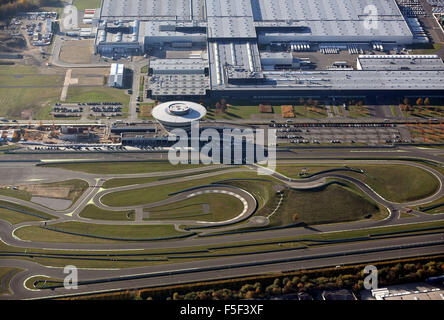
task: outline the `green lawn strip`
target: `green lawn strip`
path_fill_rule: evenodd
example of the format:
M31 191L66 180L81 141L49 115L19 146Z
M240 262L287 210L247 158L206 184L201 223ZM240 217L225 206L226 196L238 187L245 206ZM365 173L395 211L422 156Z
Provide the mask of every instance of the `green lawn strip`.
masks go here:
M413 209L424 212L430 214L439 214L444 213L444 197L442 197L432 202L419 206L414 207Z
M101 7L101 0L74 0L73 4L78 10L82 11L86 9L96 9Z
M245 172L241 172L237 173L230 173L222 174L206 178L187 181L184 181L178 185L177 183L164 185L160 187L151 187L136 189L128 191L123 191L106 194L101 200L103 204L113 207L120 207L142 205L160 201L168 198L169 194L182 191L191 188L210 184L230 179L257 179L259 176L253 173Z
M276 192L273 187L276 185L276 181L255 181L251 180L237 181L227 181L225 184L240 188L248 192L253 195L256 200L258 205L257 210L255 214L258 215L262 212L269 213L274 210L275 206L269 204L277 199Z
M69 87L66 103L77 103L100 102L120 102L124 107L128 107L130 99L130 96L126 94L125 90L107 87Z
M243 209L243 205L241 201L233 196L222 194L204 194L182 201L178 203L172 204L166 206L147 209L150 214L150 219L181 219L181 216L188 217L194 215L198 215L197 219L201 221L206 221L217 222L229 220L239 215ZM209 205L209 214L203 217L199 216L205 213L203 207L205 204ZM171 215L175 215L172 218Z
M5 267L0 267L0 284L5 283L7 288L3 288L3 285L0 285L0 295L7 294L11 293L10 292L9 287L9 282L14 275L22 270L17 268Z
M21 65L15 64L17 65L0 65L0 75L5 75L12 76L10 75L33 74L38 74L38 70L37 67L29 65Z
M69 195L63 199L70 200L75 203L82 194L89 188L89 184L86 181L78 179L69 180L60 182L52 183L37 184L35 185L43 189L48 188L70 188ZM30 192L23 190L14 190L10 188L0 188L0 195L19 199L27 201L31 201L33 194Z
M0 116L19 119L21 118L21 112L25 110L33 110L33 119L39 119L42 114L42 110L47 108L45 107L49 101L53 101L59 98L63 86L64 76L60 75L53 75L41 74L35 66L27 66L23 65L5 66L3 64L0 68L0 86L13 86L18 87L22 86L25 88L0 88ZM51 86L54 88L37 88L32 86Z
M12 198L15 198L27 201L30 201L32 197L32 194L23 190L15 190L11 188L0 188L0 195Z
M63 279L59 279L43 276L33 276L35 277L28 278L25 283L25 287L33 290L38 289L43 289L47 287L63 285L64 281Z
M32 258L23 256L19 257L13 256L14 259L22 259L36 262L45 265L59 267L63 267L69 264L74 264L79 267L90 268L121 268L165 264L177 262L196 261L195 256L206 256L210 254L219 255L226 254L247 253L251 253L268 250L279 250L287 248L298 248L305 245L314 245L316 241L337 240L345 240L353 238L366 237L377 234L384 234L390 232L409 232L404 235L414 234L417 230L422 233L421 229L444 226L444 221L397 226L383 227L350 231L334 232L312 235L250 241L227 243L223 245L186 247L174 249L157 249L126 251L90 251L86 250L78 251L62 250L28 249L12 247L0 242L0 252L13 252L26 253L32 255ZM39 254L54 254L63 256L59 259L36 256ZM70 258L71 257L82 257L91 258L96 257L103 260L86 260ZM186 260L183 259L177 260L173 257L177 255L183 257L188 255L190 258ZM158 258L165 258L169 257L169 261L154 261ZM143 261L123 261L118 259L135 259ZM11 259L11 256L0 257L0 259ZM142 260L146 258L146 262Z
M210 108L207 111L206 119L213 120L223 120L246 119L250 119L253 114L259 114L259 106L228 106L226 113L217 113L215 109Z
M355 105L353 106L349 106L349 113L350 117L355 118L367 118L371 116L369 110L364 106L359 106Z
M31 110L35 116L36 115L35 119L43 113L40 112L44 109L47 110L46 106L48 101L53 101L59 98L61 93L62 87L58 88L0 88L0 105L2 106L0 109L0 116L18 119L21 119L21 113L25 110ZM45 118L49 117L45 114Z
M31 75L25 75L21 76L11 75L0 75L0 86L5 87L22 86L27 87L36 87L44 85L45 86L62 87L64 79L64 76L60 75L51 75L33 74Z
M434 194L439 189L439 182L434 175L420 168L407 165L389 164L349 164L348 166L355 169L360 169L364 170L365 174L361 174L352 172L344 172L343 174L349 175L359 179L367 184L378 193L389 201L399 202L399 203L423 199ZM278 171L293 178L298 178L301 170L301 165L283 164L282 170L278 163ZM314 171L320 169L316 164ZM307 168L310 169L309 165Z
M399 117L400 115L399 116L399 111L397 107L393 105L390 106L391 110L391 111L394 117Z
M327 170L338 169L342 169L346 170L345 166L340 164L341 163L335 164L315 165L293 164L283 164L285 163L279 164L279 162L276 171L288 177L295 179L302 179L306 176L310 176Z
M110 211L99 208L93 205L87 205L84 209L80 214L81 217L96 220L112 220L131 221L135 221L135 214L134 210L124 211Z
M176 231L173 225L106 225L78 222L64 222L50 226L51 230L46 229L36 226L23 227L17 230L15 234L20 238L25 240L36 241L61 242L91 242L100 243L103 241L132 241L158 239L184 236L188 233Z
M174 165L167 161L145 161L139 162L133 161L135 162L93 162L71 163L64 163L44 164L43 167L53 168L57 168L94 174L130 174L149 173L171 171L178 171L202 167L205 165L184 165L182 164Z
M329 115L328 114L325 108L326 107L317 106L318 110L316 111L311 109L311 107L299 106L293 106L295 117L298 118L316 119L325 118Z
M110 189L124 186L135 185L150 183L156 181L161 181L186 177L190 176L203 174L212 172L221 171L229 169L233 169L233 167L229 167L225 168L221 168L209 170L204 170L185 174L171 175L170 176L166 175L161 177L135 178L119 178L107 180L103 185L103 189Z
M107 180L103 185L102 187L105 189L111 189L126 186L144 184L154 182L159 180L159 178L157 177L149 177L147 178L120 178Z
M39 221L47 219L48 220L55 219L56 217L50 215L31 208L26 207L13 203L5 201L0 201L0 218L10 222L12 224L23 222L32 221Z

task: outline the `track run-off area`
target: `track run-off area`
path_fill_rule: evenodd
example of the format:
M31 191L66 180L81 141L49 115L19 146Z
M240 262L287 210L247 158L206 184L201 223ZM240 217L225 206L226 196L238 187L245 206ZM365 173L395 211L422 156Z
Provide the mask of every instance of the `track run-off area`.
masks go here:
M18 162L8 161L0 162L0 173L4 178L3 185L20 185L34 183L54 183L75 179L85 181L89 186L66 210L56 210L31 201L0 194L2 209L37 212L51 217L42 220L35 216L31 220L12 224L0 216L0 266L20 269L9 280L10 294L0 295L0 299L26 299L52 297L186 282L227 278L236 268L236 275L246 275L368 261L444 252L444 239L442 230L444 214L425 213L417 208L432 203L444 202L444 169L435 152L424 151L414 160L405 158L376 159L377 157L350 158L339 153L330 158L290 159L284 157L278 161L278 169L265 176L257 175L258 166L202 166L186 169L141 173L89 173L44 165L51 162L38 161ZM336 183L340 184L376 204L381 210L379 218L310 225L298 224L277 227L270 222L286 200L282 190L301 192L322 189ZM425 197L402 202L394 201L377 192L368 179L361 178L354 168L385 165L403 166L419 169L435 179L437 188ZM62 287L47 289L29 288L29 279L45 276L54 279L64 279L63 263L76 265L79 261L79 289L70 291ZM273 190L278 198L268 214L258 215L264 202L257 194L232 181L247 181L259 185L265 180L281 187ZM309 166L331 167L303 178L286 175L279 170L279 166ZM103 213L94 218L84 216L89 207ZM224 212L220 208L223 203L232 206L234 212ZM376 234L372 239L362 239L360 235L364 230L369 234ZM119 228L130 233L124 238L117 237ZM99 232L101 227L113 229L109 234ZM60 235L62 240L50 239L53 235ZM281 242L292 242L291 246L282 246ZM119 218L106 220L106 215ZM314 243L307 246L307 238Z

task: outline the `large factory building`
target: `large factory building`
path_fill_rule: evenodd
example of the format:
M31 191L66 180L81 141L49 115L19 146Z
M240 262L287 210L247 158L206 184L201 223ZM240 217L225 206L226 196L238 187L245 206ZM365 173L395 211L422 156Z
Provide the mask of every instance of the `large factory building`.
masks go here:
M149 95L156 100L195 99L211 96L254 98L266 97L352 95L407 93L414 94L443 95L444 85L444 70L438 68L431 72L424 70L400 68L389 71L376 65L373 70L313 70L305 68L311 62L296 57L295 52L337 52L341 50L355 50L360 51L364 48L375 48L382 51L411 44L429 42L417 18L404 17L395 0L173 0L102 0L95 46L96 53L108 56L121 56L150 54L156 51L202 51L201 56L169 59L160 56L157 60L150 59Z

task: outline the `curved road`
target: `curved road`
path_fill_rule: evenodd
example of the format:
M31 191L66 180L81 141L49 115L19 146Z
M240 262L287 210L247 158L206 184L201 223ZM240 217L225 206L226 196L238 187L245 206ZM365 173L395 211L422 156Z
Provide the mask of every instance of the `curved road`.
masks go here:
M35 248L77 250L116 250L163 248L176 248L220 244L307 235L315 233L353 230L383 226L409 224L421 222L444 220L444 215L430 215L414 211L416 217L400 220L399 213L402 208L432 202L444 196L444 177L440 172L425 165L403 161L390 161L394 163L413 166L426 170L435 176L440 183L439 189L434 195L422 200L401 204L391 202L383 198L362 181L342 173L325 173L303 180L294 180L277 173L272 174L275 178L293 188L309 188L325 184L327 178L333 178L347 181L355 185L375 201L388 209L391 213L386 219L378 221L364 221L318 226L314 229L302 228L274 230L255 233L227 235L223 237L191 238L174 241L139 243L99 244L27 242L14 237L13 233L16 228L31 225L41 225L41 222L27 222L13 226L4 221L0 221L0 238L6 244L20 248ZM6 181L24 183L29 180L51 182L69 179L82 179L88 182L90 187L69 210L57 211L32 203L18 199L1 196L0 199L32 208L55 216L59 219L48 221L48 224L66 221L79 221L102 224L159 224L159 221L141 221L127 222L105 221L93 221L79 217L79 214L87 204L92 203L105 209L119 211L126 208L108 208L99 201L105 195L113 192L182 182L185 178L174 178L174 175L186 173L195 174L185 179L192 180L215 176L222 173L248 171L255 168L245 169L241 168L227 169L223 171L198 173L209 168L200 168L182 171L163 173L127 175L96 175L39 167L35 167L33 163L0 163L0 172L17 168L23 173L16 176L5 174ZM366 248L382 246L396 250L400 245L422 243L424 247L421 252L443 252L442 234L374 241L368 243L348 244L325 248L313 248L296 251L256 255L258 261L268 261L266 269L253 266L239 267L239 271L246 269L250 274L253 270L264 271L283 267L278 262L272 263L273 259L286 257L291 258L304 257L313 264L322 265L321 261L335 259L331 257L310 259L310 255L328 252L343 252L349 249L353 251L346 260L350 261L365 256L358 251ZM23 287L23 282L28 276L39 274L62 278L61 269L42 266L28 261L11 259L1 259L0 266L12 265L26 270L14 276L11 283L15 298L30 298L70 293L63 289L57 289L52 292L29 291ZM240 256L233 258L219 258L205 261L150 267L110 271L109 276L135 275L139 272L154 272L158 270L183 270L188 266L196 267L195 276L214 275L213 271L199 271L205 266L251 262L251 256ZM235 222L251 215L256 207L256 199L246 191L226 186L212 186L197 190L187 191L163 201L148 205L153 207L180 201L203 191L231 193L242 201L244 206L243 212L231 222ZM142 185L128 186L106 190L102 189L103 183L109 179L116 178L165 176L170 175L172 179ZM151 285L158 283L167 283L162 275L141 280L131 280L98 285L86 285L75 293L95 291L98 287L105 289L118 289L122 286L128 287ZM98 270L81 271L81 279L95 279L108 276L108 271ZM184 277L177 274L168 278L175 283ZM426 158L436 161L437 156L423 153ZM188 224L192 221L170 221L167 223ZM372 253L373 258L382 257L381 253ZM402 255L414 249L402 249ZM231 270L220 270L221 276ZM371 163L371 161L359 161L363 163ZM199 222L203 225L211 225L203 222ZM390 249L383 254L388 255ZM293 160L289 162L305 161ZM0 299L9 297L4 295Z

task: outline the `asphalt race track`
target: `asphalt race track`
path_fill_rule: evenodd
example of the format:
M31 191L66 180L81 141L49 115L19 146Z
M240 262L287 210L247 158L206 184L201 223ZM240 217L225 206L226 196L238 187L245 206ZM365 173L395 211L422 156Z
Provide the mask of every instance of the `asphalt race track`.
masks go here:
M406 237L396 237L370 241L340 244L279 252L232 256L189 262L113 270L79 269L79 281L84 281L75 292L63 288L36 290L30 290L24 287L24 281L32 276L41 275L64 279L63 268L46 267L31 261L6 258L0 259L0 266L14 267L24 269L11 279L10 288L13 294L0 296L0 299L29 299L142 287L225 278L232 276L234 268L236 276L337 265L440 253L444 253L444 235L441 231L429 234ZM8 222L0 220L0 240L6 244L20 248L79 250L112 250L165 249L203 246L259 240L269 240L328 232L346 231L444 220L444 214L427 214L417 211L411 213L415 216L404 221L399 218L403 208L432 202L444 196L444 176L436 169L407 159L417 159L442 163L444 150L408 147L363 149L302 149L278 151L278 159L285 163L323 163L354 160L364 164L385 163L415 166L433 174L440 183L439 190L428 198L408 203L394 203L385 199L360 180L339 172L323 173L304 180L294 180L277 173L271 175L293 189L305 189L325 184L328 178L343 180L353 184L373 200L389 210L390 214L383 220L320 225L315 228L292 228L208 237L194 236L178 240L146 242L95 243L68 243L25 241L16 237L14 231L26 226L40 226L43 222L26 222L12 226ZM28 207L58 217L54 220L47 221L47 225L70 221L93 222L78 215L91 202L102 209L118 211L131 209L140 210L142 206L119 208L105 206L100 200L106 194L216 176L222 172L208 172L208 168L202 168L163 173L120 175L97 175L36 166L40 162L77 158L87 161L121 161L166 159L166 155L159 153L132 153L56 154L4 154L0 163L0 174L3 184L17 185L35 181L48 183L76 179L86 180L90 187L69 209L58 211L27 201L1 196L2 200ZM204 193L221 193L236 197L243 203L243 211L231 220L217 223L188 220L154 221L95 221L92 223L109 225L172 224L176 226L190 224L205 226L219 226L244 220L254 214L257 200L245 190L225 185L210 185L182 192L161 201L143 207L153 207L177 202ZM102 189L104 181L116 178L151 177L171 175L172 179L110 189ZM223 173L238 172L255 172L255 166L240 168L224 168ZM174 175L188 173L194 175L174 179Z

